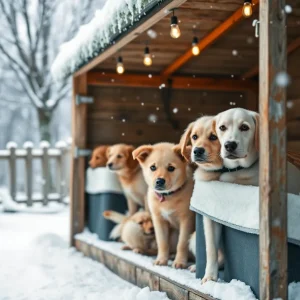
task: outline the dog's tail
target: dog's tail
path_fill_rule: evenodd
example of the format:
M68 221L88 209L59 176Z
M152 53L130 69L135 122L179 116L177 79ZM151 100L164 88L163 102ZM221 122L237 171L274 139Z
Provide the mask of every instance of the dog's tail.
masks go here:
M104 218L108 219L109 220L113 221L113 222L118 224L123 222L126 218L126 216L122 214L115 211L109 210L105 211L103 213Z

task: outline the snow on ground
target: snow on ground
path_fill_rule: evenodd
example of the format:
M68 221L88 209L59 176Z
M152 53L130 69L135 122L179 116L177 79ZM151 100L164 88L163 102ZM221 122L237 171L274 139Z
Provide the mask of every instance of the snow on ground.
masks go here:
M162 266L153 266L153 258L145 256L128 251L122 251L121 248L123 244L115 242L107 242L99 240L96 235L87 231L77 235L76 238L96 246L117 256L133 263L136 265L143 267L166 277L180 284L200 291L221 300L255 300L256 298L252 292L250 287L243 282L234 279L228 283L220 280L217 282L209 281L202 285L200 284L200 280L195 278L195 274L190 272L187 270L176 270L170 267L172 262L170 261L168 267ZM289 300L300 300L300 283L291 283L289 286Z
M101 264L84 257L73 249L68 248L69 220L68 210L55 214L4 213L0 205L0 300L108 300L167 300L165 293L155 292L150 292L148 288L140 289L123 280L111 272Z

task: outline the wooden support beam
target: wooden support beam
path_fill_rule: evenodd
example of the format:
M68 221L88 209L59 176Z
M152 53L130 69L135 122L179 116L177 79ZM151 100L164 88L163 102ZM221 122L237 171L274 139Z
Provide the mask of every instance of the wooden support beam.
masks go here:
M287 53L288 55L295 51L296 50L300 47L300 37L298 37L289 44L287 48ZM259 67L258 65L252 68L241 76L242 78L247 79L253 78L254 76L258 75L259 71Z
M72 151L71 174L70 194L71 204L71 213L70 236L70 242L73 247L75 244L74 235L83 231L85 220L84 202L85 192L85 157L75 157L75 151L76 147L82 148L86 148L86 133L87 111L87 104L83 104L77 105L76 100L76 96L79 94L83 96L87 94L87 82L86 73L78 77L73 77L73 90L72 113Z
M260 138L260 168L259 172L260 184L260 298L264 300L278 299L287 300L287 230L286 163L286 87L279 86L276 81L276 75L280 72L286 72L286 63L287 59L286 50L286 18L284 10L285 6L285 0L262 0L260 4L260 36L259 53L260 61L259 66Z
M89 72L87 75L87 84L93 86L119 86L130 87L153 88L157 88L162 85L164 87L168 85L168 80L160 75L154 75L150 78L145 74L125 74L119 75L115 73ZM257 92L257 83L253 81L234 79L198 78L178 76L170 77L172 81L172 88L177 89L188 89L209 90L232 91L250 91Z
M201 52L208 47L227 32L240 21L244 18L242 12L243 6L241 1L241 7L236 11L227 19L217 27L213 31L206 35L203 39L199 41L198 46ZM192 52L191 47L183 54L179 57L170 65L166 69L162 71L161 75L168 76L172 74L188 61L194 56ZM259 0L253 0L254 10L257 6Z
M109 47L90 62L77 71L74 75L76 77L80 75L89 71L99 64L118 52L122 48L128 44L142 33L150 28L166 16L171 9L175 8L180 6L188 0L166 0L158 4L148 13L144 16L140 20L135 27L135 25L130 28L132 29L127 30L125 35L118 39L114 44Z

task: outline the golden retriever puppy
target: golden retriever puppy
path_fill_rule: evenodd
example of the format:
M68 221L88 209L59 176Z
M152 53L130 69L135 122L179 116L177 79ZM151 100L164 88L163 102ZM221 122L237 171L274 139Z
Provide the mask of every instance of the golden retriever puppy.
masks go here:
M126 245L121 249L126 250L132 250L136 253L144 254L149 255L157 255L157 244L155 238L153 222L149 212L143 211L138 212L133 215L129 217L114 211L104 211L103 214L104 217L120 225L113 229L111 237L116 238L122 237L120 238Z
M194 174L195 180L206 181L218 180L223 172L223 161L220 155L221 145L216 134L214 121L214 117L210 116L206 116L198 119L194 122L190 123L180 141L181 153L188 160L190 160L198 166L198 167ZM219 248L219 242L221 234L221 225L204 216L203 215L203 220L207 260L205 274L202 280L203 283L209 280L217 280L219 265L222 265L224 257L222 252ZM195 256L196 248L196 235L193 234L190 241L190 249ZM190 267L190 271L195 271L195 267L194 265Z
M107 152L107 167L112 171L116 172L121 184L125 195L127 199L129 214L132 215L138 211L139 207L145 207L147 210L147 201L145 201L145 196L147 192L147 185L144 179L142 171L137 161L133 160L132 153L135 148L133 146L124 144L117 144L112 146L108 147Z
M167 265L170 252L170 245L169 243L171 231L175 230L179 232L176 255L173 263L173 267L178 268L186 268L188 260L188 242L191 234L195 228L195 216L193 212L189 210L189 204L193 189L192 171L183 157L180 152L180 147L170 143L158 143L160 144L140 146L133 153L133 157L138 160L142 167L145 179L148 185L148 202L150 211L152 215L158 247L158 256L154 263L156 265Z
M97 147L93 150L91 158L89 162L90 167L94 169L95 168L101 167L105 167L107 162L106 152L108 147L108 146L103 145Z

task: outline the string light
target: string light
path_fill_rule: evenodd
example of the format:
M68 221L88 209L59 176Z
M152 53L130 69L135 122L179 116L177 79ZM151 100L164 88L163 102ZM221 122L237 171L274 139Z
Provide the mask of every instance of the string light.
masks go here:
M180 29L178 25L178 21L177 16L174 15L174 11L173 9L173 14L171 18L171 29L170 34L172 38L176 39L180 37L181 33Z
M243 12L243 16L247 18L251 16L253 12L252 5L252 0L244 0Z
M116 70L118 74L122 74L126 71L125 70L122 57L120 55L117 60Z
M198 42L199 42L197 37L194 37L192 43L192 52L194 56L196 56L200 54L200 50L198 46Z
M145 66L151 66L152 64L152 59L150 53L149 47L145 47L144 54L144 59L143 61Z

